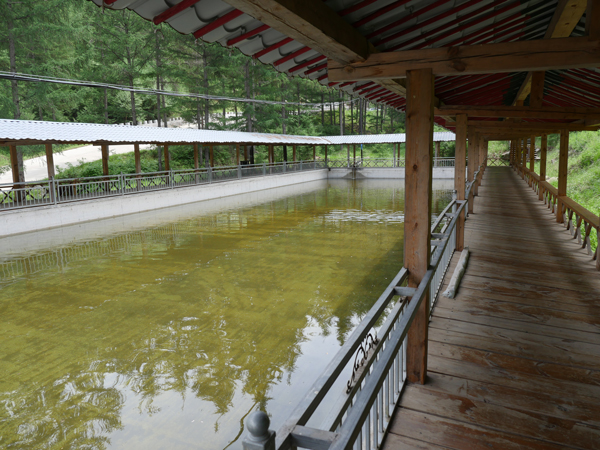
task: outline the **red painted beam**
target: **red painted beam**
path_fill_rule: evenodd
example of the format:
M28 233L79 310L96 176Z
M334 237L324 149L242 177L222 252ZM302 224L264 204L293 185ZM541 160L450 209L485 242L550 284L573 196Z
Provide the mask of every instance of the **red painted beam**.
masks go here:
M327 63L325 63L316 66L304 72L304 75L309 75L315 72L317 72L327 68Z
M253 55L251 56L256 59L261 57L293 41L293 39L291 38L286 38L260 51Z
M369 82L359 86L357 86L352 90L355 92L362 89L373 85L375 83L373 82Z
M181 2L169 8L160 14L153 18L153 22L156 26L164 22L177 14L199 2L201 0L182 0Z
M238 43L256 35L260 33L269 29L271 28L267 25L263 25L259 27L245 33L237 37L231 39L227 41L227 46L232 46Z
M203 27L193 33L193 36L197 39L207 34L221 26L238 17L245 13L236 9L232 11L217 19Z
M321 81L328 78L328 74L327 73L323 75L322 75L317 78L317 81Z
M317 57L316 57L295 66L288 70L289 74L300 70L311 65L321 61L327 57L322 55Z
M309 47L303 47L291 53L282 58L281 58L273 63L274 66L278 66L293 59L294 58L311 50Z

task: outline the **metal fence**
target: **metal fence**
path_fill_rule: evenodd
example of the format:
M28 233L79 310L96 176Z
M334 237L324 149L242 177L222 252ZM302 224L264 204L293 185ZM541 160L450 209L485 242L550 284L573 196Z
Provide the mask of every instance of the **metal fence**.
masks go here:
M254 411L247 420L249 435L243 440L244 450L286 450L295 448L341 450L374 450L380 447L406 380L406 354L408 329L423 301L428 301L433 309L456 246L456 226L459 215L467 211L468 200L457 201L455 194L451 202L438 217L431 229L431 265L417 288L407 288L408 271L405 267L401 269L316 381L285 423L276 434L268 429L269 420L265 413ZM338 402L326 420L320 420L317 428L306 425L331 389L349 367L353 372L347 383L346 395ZM467 200L473 185L472 181L466 188ZM376 329L377 324L382 322L381 326Z
M8 210L109 197L134 194L158 190L169 189L229 181L245 178L283 174L290 172L306 171L327 168L325 161L299 161L295 162L231 166L167 171L148 173L128 174L62 179L54 179L22 183L12 183L0 184L0 210Z
M328 168L354 168L358 169L365 168L392 168L405 167L405 160L401 159L365 158L362 159L328 160ZM454 167L455 163L455 158L433 158L433 167Z

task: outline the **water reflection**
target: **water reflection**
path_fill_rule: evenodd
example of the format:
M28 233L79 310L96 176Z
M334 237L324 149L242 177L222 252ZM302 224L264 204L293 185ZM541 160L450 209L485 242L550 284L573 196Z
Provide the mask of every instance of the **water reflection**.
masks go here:
M239 448L243 418L257 406L272 414L273 428L277 428L399 268L402 261L403 191L398 182L356 183L338 179L328 187L256 205L205 214L196 207L182 220L13 258L0 264L0 446L10 448L226 448ZM449 191L436 191L435 207L440 211L450 198Z

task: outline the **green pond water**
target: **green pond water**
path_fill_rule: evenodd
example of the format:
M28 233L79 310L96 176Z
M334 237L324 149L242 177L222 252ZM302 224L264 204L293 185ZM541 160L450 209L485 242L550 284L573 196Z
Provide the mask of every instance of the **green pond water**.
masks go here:
M241 449L244 418L258 407L270 413L273 430L278 428L402 265L404 188L401 181L336 181L313 183L234 200L189 205L173 211L169 210L12 239L15 249L5 250L0 265L0 449ZM434 212L441 211L452 195L444 188L434 191ZM331 395L343 395L341 385Z

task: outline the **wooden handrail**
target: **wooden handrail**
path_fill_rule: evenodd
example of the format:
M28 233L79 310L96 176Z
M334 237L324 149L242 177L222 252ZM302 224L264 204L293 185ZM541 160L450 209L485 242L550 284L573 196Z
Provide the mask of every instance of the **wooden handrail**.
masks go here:
M540 186L541 186L546 190L553 194L553 195L558 196L558 192L557 188L556 188L546 181L540 181Z
M566 207L570 209L588 223L597 229L600 228L600 217L594 214L570 198L566 196L560 196L561 200Z

